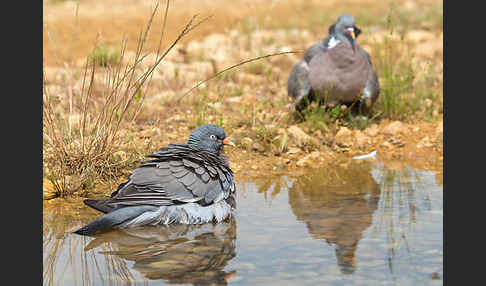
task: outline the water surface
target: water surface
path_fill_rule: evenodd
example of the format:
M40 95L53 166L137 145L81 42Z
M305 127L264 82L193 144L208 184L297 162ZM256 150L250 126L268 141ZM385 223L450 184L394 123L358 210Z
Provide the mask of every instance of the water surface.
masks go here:
M380 162L354 161L337 169L313 169L307 174L296 177L288 175L261 179L242 178L237 183L237 214L230 220L218 225L153 227L111 231L94 237L86 237L69 233L101 215L78 202L47 207L44 212L43 257L44 285L265 285L443 285L443 189L434 172L417 170L409 166L391 167Z

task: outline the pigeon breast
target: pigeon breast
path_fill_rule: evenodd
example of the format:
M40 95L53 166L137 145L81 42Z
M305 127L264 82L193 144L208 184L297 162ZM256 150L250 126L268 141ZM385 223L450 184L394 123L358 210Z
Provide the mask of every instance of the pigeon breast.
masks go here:
M331 49L328 49L327 52L316 55L309 63L309 80L311 87L314 91L316 96L323 98L327 97L329 103L345 102L348 103L358 99L362 91L365 87L368 78L368 74L371 70L368 60L360 50L361 49L358 45L355 52L349 43L341 42Z

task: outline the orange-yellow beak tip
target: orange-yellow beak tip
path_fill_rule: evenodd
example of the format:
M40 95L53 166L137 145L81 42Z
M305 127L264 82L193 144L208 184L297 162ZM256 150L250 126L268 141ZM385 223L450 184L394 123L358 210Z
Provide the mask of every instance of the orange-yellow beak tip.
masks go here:
M347 29L349 33L352 38L352 39L356 39L355 38L354 28L349 28Z
M226 138L221 142L225 145L229 145L233 147L236 147L236 145L231 141L227 138Z

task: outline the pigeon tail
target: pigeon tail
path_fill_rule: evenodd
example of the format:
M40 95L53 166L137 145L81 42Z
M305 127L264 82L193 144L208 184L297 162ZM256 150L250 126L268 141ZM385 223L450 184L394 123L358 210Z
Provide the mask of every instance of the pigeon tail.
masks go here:
M117 209L111 212L106 214L85 226L73 232L80 235L92 235L96 233L101 231L106 230L120 224L130 219L134 218L147 211L153 211L157 209L157 206L146 205L142 206L137 206L125 207Z

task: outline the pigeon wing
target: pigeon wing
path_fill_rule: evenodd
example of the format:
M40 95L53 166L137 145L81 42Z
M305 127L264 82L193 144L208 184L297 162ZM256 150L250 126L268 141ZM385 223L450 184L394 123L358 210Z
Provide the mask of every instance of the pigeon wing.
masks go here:
M123 185L109 200L108 205L171 205L180 203L197 202L205 199L208 193L227 193L231 188L227 181L228 181L222 170L229 171L233 175L229 168L219 166L220 160L213 154L199 150L184 144L170 145L149 156L156 159L147 162L133 171L128 182ZM206 198L206 203L214 202L212 200L208 201Z

